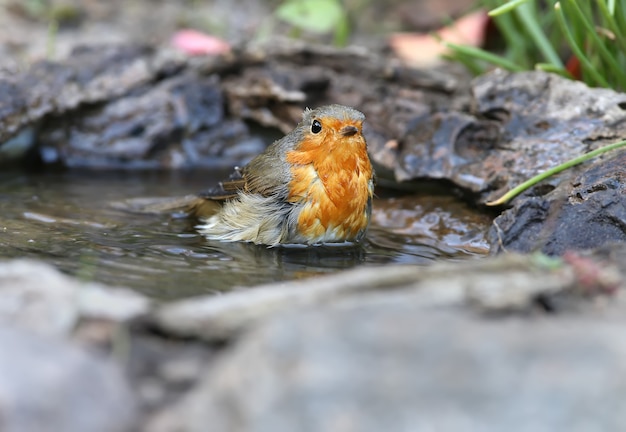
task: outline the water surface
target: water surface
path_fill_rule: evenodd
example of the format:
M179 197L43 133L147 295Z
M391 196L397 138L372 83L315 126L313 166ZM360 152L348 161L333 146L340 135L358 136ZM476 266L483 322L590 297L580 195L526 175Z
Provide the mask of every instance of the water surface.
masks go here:
M483 236L491 219L468 208L451 197L436 195L419 195L377 199L374 204L373 222L363 245L350 247L272 248L247 244L211 242L198 235L189 220L167 214L159 215L134 214L117 209L110 203L131 198L179 196L199 191L224 177L225 172L216 172L140 173L116 172L69 172L32 175L18 172L0 174L0 258L30 257L48 261L63 271L85 279L133 288L156 298L167 299L222 291L264 283L308 277L361 265L381 265L387 263L429 264L437 260L455 260L479 257L488 250Z

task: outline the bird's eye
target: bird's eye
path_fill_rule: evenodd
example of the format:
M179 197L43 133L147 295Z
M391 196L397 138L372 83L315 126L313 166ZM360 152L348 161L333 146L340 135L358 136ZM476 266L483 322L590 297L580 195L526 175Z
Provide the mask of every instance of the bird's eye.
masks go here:
M318 120L315 120L312 122L311 131L314 134L320 133L322 129L322 125L321 124Z

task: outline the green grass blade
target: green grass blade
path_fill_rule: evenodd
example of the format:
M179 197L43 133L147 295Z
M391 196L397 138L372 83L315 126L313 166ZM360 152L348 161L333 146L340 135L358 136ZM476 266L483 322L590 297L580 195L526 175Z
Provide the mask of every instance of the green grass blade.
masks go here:
M619 47L622 52L626 54L626 37L623 33L620 26L619 26L610 10L610 5L607 5L604 0L599 0L597 3L599 7L601 15L605 21L605 23L608 28L615 36L615 40ZM622 12L626 13L626 4Z
M611 15L614 15L615 13L615 0L608 0L607 8Z
M504 39L506 48L505 58L517 64L528 68L532 67L532 56L529 55L528 50L529 46L527 40L528 39L524 34L520 32L519 25L514 14L505 14L493 17L493 21Z
M444 59L458 62L462 64L474 75L479 75L485 72L485 67L475 57L468 55L462 53L457 51L455 51L449 54L443 54L442 57Z
M626 88L626 74L623 73L622 68L618 63L615 57L608 49L604 42L599 36L594 25L587 17L578 4L577 0L564 0L569 3L578 20L586 30L586 33L593 43L588 49L592 51L597 52L604 62L606 62L607 67L603 68L603 69L611 71L619 71L616 76L616 78L621 88Z
M488 14L491 17L499 16L503 14L507 13L511 11L522 4L530 0L513 0L505 4L489 11Z
M573 79L572 75L564 68L556 66L550 63L539 63L535 65L535 70L540 70L546 72L553 73L564 77L568 79Z
M471 56L511 71L515 71L520 72L526 70L525 68L502 57L488 52L479 48L455 44L454 43L444 42L445 46L454 51L460 52L460 53Z
M602 147L582 155L550 169L524 182L506 193L498 199L493 201L487 202L486 205L491 206L495 206L504 204L531 187L549 177L595 157L599 155L622 147L626 147L626 140L625 140Z
M532 13L532 5L525 3L519 6L515 11L526 28L529 34L547 61L557 66L564 67L559 56L540 27L536 18Z
M605 87L610 87L608 83L602 75L598 72L582 50L576 43L563 14L560 2L557 2L554 7L554 10L556 14L557 20L562 31L572 50L578 59L580 61L584 71L589 74L598 85Z
M46 45L46 57L48 61L54 59L56 52L56 47L57 37L59 30L59 25L57 20L51 19L48 26Z

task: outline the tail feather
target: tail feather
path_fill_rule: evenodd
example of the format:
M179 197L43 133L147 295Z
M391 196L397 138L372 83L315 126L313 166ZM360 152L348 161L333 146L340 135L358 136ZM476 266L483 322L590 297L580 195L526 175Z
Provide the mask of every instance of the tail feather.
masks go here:
M188 195L181 197L159 197L135 198L111 203L111 207L127 212L147 214L183 213L192 218L207 218L217 213L221 207L221 203L193 195Z

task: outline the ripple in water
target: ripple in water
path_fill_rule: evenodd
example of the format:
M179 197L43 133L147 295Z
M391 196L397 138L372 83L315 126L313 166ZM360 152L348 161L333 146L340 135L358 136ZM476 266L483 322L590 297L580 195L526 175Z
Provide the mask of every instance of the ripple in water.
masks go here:
M49 262L66 272L82 278L135 289L156 298L170 299L229 290L238 287L314 276L360 265L382 265L388 263L419 264L426 265L438 260L461 260L484 255L489 248L483 236L491 220L487 216L476 213L452 198L439 196L410 196L399 198L377 199L374 204L372 224L365 242L360 245L323 246L310 248L270 248L248 244L211 242L198 235L189 221L169 215L139 215L116 210L110 203L130 198L184 195L201 190L224 175L216 171L214 178L208 178L206 173L72 173L30 175L3 173L0 184L0 258L31 257Z

